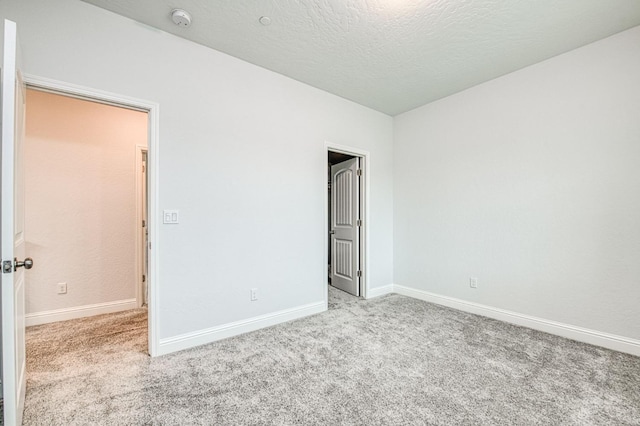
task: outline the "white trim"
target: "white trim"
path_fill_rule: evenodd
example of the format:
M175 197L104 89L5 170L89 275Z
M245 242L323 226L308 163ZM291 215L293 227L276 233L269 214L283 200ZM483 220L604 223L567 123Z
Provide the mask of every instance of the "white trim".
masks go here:
M147 112L149 125L148 134L148 156L147 160L148 172L148 225L149 237L148 278L148 331L149 345L148 349L151 356L156 356L159 343L159 291L160 287L158 269L158 251L159 246L157 222L157 202L159 191L159 104L113 93L41 77L25 74L24 79L27 86L36 89L55 92L66 95Z
M152 107L157 107L157 104L150 102L101 90L73 84L38 76L27 74L25 72L24 77L25 82L30 88L43 91L96 102L131 109L144 112L148 112Z
M160 340L158 355L162 355L199 346L220 340L300 318L324 312L327 308L324 302L318 302L301 306L226 324Z
M394 284L390 284L385 286L380 287L370 288L368 292L367 299L378 297L389 294L394 293Z
M160 292L159 263L158 259L160 245L158 224L159 212L158 208L159 190L160 138L159 134L160 122L159 104L154 104L155 106L148 110L149 118L149 135L147 157L147 199L148 253L147 277L148 319L149 323L148 336L149 354L153 357L158 355L160 328L159 314L160 310Z
M135 190L135 223L134 227L135 243L135 264L134 273L135 291L137 302L137 307L142 307L144 303L144 297L143 290L144 284L142 280L144 260L145 258L143 244L143 229L141 225L143 218L143 196L144 196L142 179L141 178L143 173L142 166L143 153L147 153L148 149L146 145L135 145L135 163L134 167L135 171L135 180L134 184Z
M116 301L61 309L45 311L35 313L27 314L25 318L26 326L31 326L86 317L134 309L137 308L136 298Z
M601 347L640 356L640 340L633 339L621 336L575 326L545 319L463 300L394 284L393 287L396 293L406 296L467 312L518 325Z
M361 240L361 254L363 265L363 270L361 290L360 297L365 299L369 297L369 275L370 269L369 265L370 241L370 186L371 166L370 155L369 151L325 141L324 155L325 159L323 185L324 213L324 248L323 279L322 283L326 302L328 307L328 291L327 266L329 262L328 255L329 234L328 223L329 219L327 189L327 185L328 155L329 151L341 153L356 156L361 158L360 166L364 179L364 233Z

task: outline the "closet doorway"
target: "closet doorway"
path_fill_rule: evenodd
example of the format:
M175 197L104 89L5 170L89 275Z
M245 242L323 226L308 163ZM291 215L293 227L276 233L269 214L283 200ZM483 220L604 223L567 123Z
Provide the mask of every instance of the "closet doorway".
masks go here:
M367 154L358 153L348 148L338 148L334 146L327 146L327 207L326 211L327 221L327 252L328 282L331 286L358 297L366 297L366 243L367 239L366 200L367 189L366 180L366 170Z

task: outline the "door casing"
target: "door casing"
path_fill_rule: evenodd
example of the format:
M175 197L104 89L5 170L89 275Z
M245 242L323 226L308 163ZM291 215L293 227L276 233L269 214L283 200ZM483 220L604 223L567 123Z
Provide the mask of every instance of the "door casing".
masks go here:
M337 144L326 141L324 153L325 162L323 172L323 184L322 191L325 206L324 229L324 261L323 265L324 277L323 281L325 300L328 307L327 272L327 266L329 262L328 254L330 241L329 240L329 206L327 194L327 171L329 167L328 155L330 151L349 155L360 158L360 167L362 170L362 186L360 189L360 195L361 217L363 221L363 225L361 229L360 244L360 265L362 272L362 276L360 280L360 297L366 299L369 292L369 271L370 271L368 259L369 247L369 227L370 171L370 152L349 146Z
M136 204L136 219L135 242L136 263L135 268L136 298L137 306L142 307L146 302L144 289L146 284L146 275L148 275L145 266L147 260L146 256L149 252L145 248L146 239L144 235L148 219L146 170L142 168L146 166L147 146L140 145L136 145L135 150L135 182ZM141 226L143 221L145 221L145 227Z
M159 341L159 321L158 314L159 298L158 253L159 249L158 230L158 209L157 204L159 188L159 161L158 157L159 135L159 104L108 92L32 75L25 74L24 79L28 88L45 91L95 102L146 112L148 116L147 174L148 186L147 200L148 204L148 273L147 277L148 289L148 353L153 357L158 355Z

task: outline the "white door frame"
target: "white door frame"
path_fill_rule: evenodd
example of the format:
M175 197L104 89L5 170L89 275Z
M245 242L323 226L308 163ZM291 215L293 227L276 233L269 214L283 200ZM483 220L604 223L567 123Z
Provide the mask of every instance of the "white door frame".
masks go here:
M138 308L143 306L145 301L144 296L142 277L144 270L143 266L145 261L144 250L144 241L142 224L143 216L143 212L142 205L144 201L143 199L146 195L146 191L143 191L143 186L146 184L142 182L141 177L143 173L142 166L143 154L148 152L148 147L145 145L135 145L135 184L136 202L135 249L136 260L135 264L136 302ZM148 220L148 208L147 210L147 222Z
M148 116L148 144L147 148L148 182L148 230L149 234L148 261L148 345L149 354L153 357L158 355L159 341L159 301L158 254L159 249L157 204L159 189L159 104L108 92L32 75L23 75L27 87L91 101L146 112Z
M369 263L368 259L369 249L369 226L370 222L369 218L370 180L371 167L369 152L354 147L337 144L331 142L325 141L323 179L323 195L325 208L324 233L324 260L323 267L324 277L323 281L324 289L325 301L328 307L328 291L326 291L328 281L327 272L329 243L329 209L327 191L327 172L329 165L328 155L330 151L354 156L360 158L360 167L362 170L363 186L360 191L361 213L364 223L362 228L363 230L360 241L360 251L362 276L360 282L360 297L367 299L369 292Z

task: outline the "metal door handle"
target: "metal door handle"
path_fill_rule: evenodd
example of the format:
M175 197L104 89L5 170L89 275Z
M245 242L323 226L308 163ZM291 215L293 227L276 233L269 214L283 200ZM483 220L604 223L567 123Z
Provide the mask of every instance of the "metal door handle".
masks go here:
M330 233L331 235L335 234L335 230L331 230Z
M18 261L17 258L14 258L14 271L16 271L18 267L23 267L26 269L31 269L33 266L33 259L31 258L27 258L23 261Z

